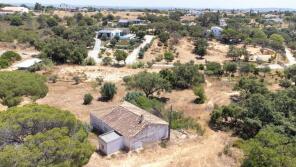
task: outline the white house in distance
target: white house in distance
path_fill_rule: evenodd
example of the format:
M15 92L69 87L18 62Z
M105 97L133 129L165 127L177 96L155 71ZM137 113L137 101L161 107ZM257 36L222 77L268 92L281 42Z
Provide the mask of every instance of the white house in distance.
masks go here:
M223 28L216 26L211 27L211 30L210 30L213 36L218 39L221 39L222 37Z
M144 25L144 20L138 19L121 19L118 21L118 25L120 26L127 27L130 25Z
M0 13L2 14L6 14L21 13L29 13L29 9L24 7L18 7L6 6L8 7L4 7L0 9Z
M104 154L108 155L118 151L122 149L129 150L134 150L140 148L146 144L157 142L168 138L169 130L169 126L167 122L152 114L134 105L124 101L121 105L107 109L99 111L91 112L90 117L90 122L94 130L99 131L102 135L99 136L99 148Z
M135 35L129 33L129 30L125 29L113 28L109 28L107 29L103 29L99 31L96 32L96 38L100 39L104 38L108 39L112 39L116 37L117 36L121 39L131 39L135 37Z

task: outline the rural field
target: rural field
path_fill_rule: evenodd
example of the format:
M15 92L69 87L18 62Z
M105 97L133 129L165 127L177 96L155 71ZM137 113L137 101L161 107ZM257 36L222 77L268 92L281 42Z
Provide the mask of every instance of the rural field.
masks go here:
M37 2L14 5L0 2L0 167L21 166L27 167L44 166L89 167L262 167L294 167L296 163L295 129L296 87L296 11L285 8L279 9L258 8L258 10L236 9L230 10L221 8L221 10L184 8L151 8L139 2L134 3L145 8L129 8L121 6L99 7L93 4L85 7L67 4L47 5Z

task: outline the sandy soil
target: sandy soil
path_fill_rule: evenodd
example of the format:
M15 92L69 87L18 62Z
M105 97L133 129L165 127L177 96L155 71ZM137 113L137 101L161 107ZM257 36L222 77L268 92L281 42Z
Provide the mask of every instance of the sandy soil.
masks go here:
M198 59L196 55L192 53L192 52L194 48L193 42L189 39L185 38L182 38L176 46L174 46L176 49L176 53L179 53L179 55L175 57L175 59L171 64L175 62L179 61L182 63L186 63L190 61L193 61L197 63L201 63L204 64L206 60L209 61L213 61L222 63L227 60L231 60L230 59L226 57L226 55L228 51L228 45L222 44L216 41L209 41L209 46L207 52L207 53L204 57L204 59ZM156 59L159 55L163 55L166 50L169 50L163 46L158 46L159 39L156 40L155 39L152 45L145 54L143 60L141 61L146 62L151 61ZM167 63L163 59L160 63L165 64Z
M37 100L37 104L46 104L66 110L68 110L77 116L77 118L85 122L89 123L89 115L91 111L97 110L118 104L122 101L122 97L124 97L125 93L125 89L120 83L116 84L117 88L117 93L113 100L109 102L103 102L96 100L100 97L99 88L93 88L91 83L82 83L78 85L74 85L73 82L58 82L54 84L52 83L48 84L49 91L46 97L42 99ZM86 93L91 93L94 98L91 105L83 105L83 98Z
M195 21L197 17L195 16L182 16L181 19L181 21Z
M140 16L145 16L145 13L143 12L135 12L119 11L115 12L103 11L102 14L106 16L106 15L111 14L116 17L127 19L136 19Z
M82 80L92 81L96 79L97 77L101 77L104 78L104 81L110 81L114 82L121 81L123 77L135 74L141 71L148 70L146 69L133 69L126 67L121 67L117 68L115 67L96 65L98 66L88 66L68 65L62 65L60 66L55 66L53 70L52 69L51 74L56 74L60 80L67 81L72 81L73 76L80 76ZM149 69L149 71L154 72L156 72L160 70L153 69Z
M239 166L239 153L235 150L231 151L231 156L224 155L223 152L225 145L232 143L234 139L230 138L229 134L222 132L210 132L213 133L207 136L190 139L191 138L178 141L178 144L171 144L170 142L166 148L161 148L160 146L156 145L150 148L147 148L139 152L121 153L117 155L109 157L103 157L96 153L93 154L89 162L85 167L115 167L119 166L126 167L226 167L224 166L231 167Z

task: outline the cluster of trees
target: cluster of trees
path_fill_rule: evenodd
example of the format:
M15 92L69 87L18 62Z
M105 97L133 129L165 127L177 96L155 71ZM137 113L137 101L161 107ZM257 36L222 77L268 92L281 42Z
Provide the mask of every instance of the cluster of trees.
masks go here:
M78 64L82 64L84 59L87 57L87 50L85 46L83 45L76 45L69 41L61 38L51 38L47 40L46 40L43 47L42 46L42 51L41 56L44 57L49 58L55 62L60 64L67 63Z
M9 67L13 62L21 60L21 56L17 53L12 51L8 51L4 52L1 56L0 54L0 69Z
M70 112L64 111L44 105L27 105L23 107L12 108L5 112L0 112L0 158L1 166L26 166L30 167L37 166L66 166L77 167L82 166L87 163L94 149L88 141L88 132L81 122L74 117Z
M207 61L205 65L205 67L202 65L200 65L200 69L204 70L205 74L209 76L213 76L220 77L224 75L224 74L227 76L235 76L233 75L237 72L243 76L244 75L248 76L251 74L254 76L262 75L263 73L263 77L267 76L265 75L271 72L270 66L269 68L268 66L262 67L257 67L254 63L242 62L239 63L231 61L230 62L226 62L223 64L221 64L217 62L213 62Z
M229 48L229 50L227 54L228 57L232 58L233 61L237 61L240 60L240 59L243 55L248 62L248 60L249 54L247 50L245 50L247 49L243 47L241 48L236 47L232 45Z
M173 89L185 89L192 88L192 86L200 84L204 82L204 77L199 71L199 65L196 65L192 62L184 64L178 63L176 63L173 68L169 69L165 69L160 71L160 76L168 81L171 85Z
M21 97L24 96L30 97L34 100L41 98L47 95L48 89L45 82L46 82L46 78L39 75L39 74L30 73L28 72L14 71L12 72L0 72L0 99L2 100L2 104L7 106L10 107L18 105L21 101Z
M204 77L199 71L199 66L192 63L183 64L177 63L172 69L167 69L163 70L158 73L141 72L135 75L128 77L124 77L124 81L128 89L133 89L138 90L143 92L147 98L153 98L153 95L158 94L164 91L169 91L172 89L185 89L192 88L197 97L196 103L203 103L206 99L205 93L202 85L200 84L204 83Z
M211 115L211 123L213 127L222 129L227 128L233 129L236 134L247 140L242 143L241 146L246 152L247 157L244 161L242 166L289 166L293 167L296 161L295 139L296 129L295 121L296 116L295 112L296 106L296 96L295 98L296 87L292 86L289 88L275 92L272 92L268 90L264 82L254 78L241 78L239 82L236 84L235 88L241 92L240 100L236 103L227 106L223 106L215 109Z

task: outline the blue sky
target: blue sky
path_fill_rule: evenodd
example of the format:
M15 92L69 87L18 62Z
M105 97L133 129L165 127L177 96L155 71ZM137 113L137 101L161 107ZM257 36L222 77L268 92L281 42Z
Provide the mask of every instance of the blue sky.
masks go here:
M0 0L1 3L32 3L39 2L43 4L59 4L64 3L74 5L97 6L111 6L118 7L123 6L128 7L126 6L133 7L180 7L203 8L292 8L296 9L296 0L7 0Z

